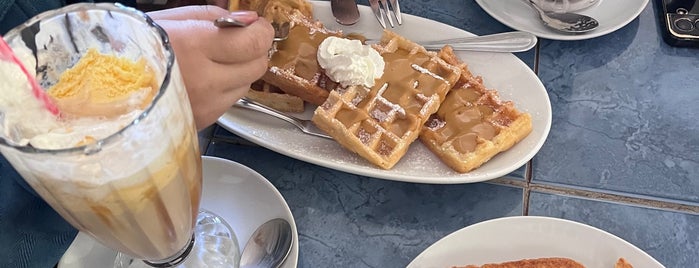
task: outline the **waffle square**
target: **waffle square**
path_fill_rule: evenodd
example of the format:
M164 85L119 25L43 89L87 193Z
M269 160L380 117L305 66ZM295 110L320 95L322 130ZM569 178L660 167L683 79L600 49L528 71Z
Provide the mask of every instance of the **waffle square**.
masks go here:
M502 151L506 151L529 134L532 129L531 116L516 109L513 102L500 100L497 91L488 89L483 85L482 78L472 76L466 65L447 51L451 47L446 47L439 56L446 61L461 68L461 76L455 86L448 93L445 100L435 114L431 115L420 134L420 140L447 165L458 172L466 173L480 166Z
M329 36L343 37L342 32L326 29L320 21L316 21L304 15L297 10L293 10L288 16L291 24L288 39L281 41L275 42L270 59L268 71L263 75L262 80L279 88L289 94L299 97L305 101L320 106L328 96L330 92L339 85L325 75L317 60L318 45Z
M373 46L383 58L386 64L383 75L371 89L361 86L351 86L331 91L326 101L315 110L312 120L320 128L330 135L345 148L358 154L372 163L384 169L390 169L403 157L412 142L416 140L423 125L431 114L436 112L443 98L460 76L461 69L444 61L434 52L426 51L423 47L389 31L384 31L381 42Z

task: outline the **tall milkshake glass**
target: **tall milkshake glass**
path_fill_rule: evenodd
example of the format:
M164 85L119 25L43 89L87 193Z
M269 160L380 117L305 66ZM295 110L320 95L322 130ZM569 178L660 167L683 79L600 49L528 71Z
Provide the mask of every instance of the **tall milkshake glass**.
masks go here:
M42 115L31 119L33 109L42 109L40 105L18 104L12 105L11 92L29 90L22 79L0 83L0 125L3 137L0 141L0 151L33 189L67 221L81 231L89 234L104 245L143 262L134 262L157 267L181 266L196 267L200 261L215 266L236 267L239 260L238 243L230 227L213 213L199 211L202 186L201 158L191 109L181 75L166 33L142 12L116 4L76 4L41 14L12 30L4 37L44 89L55 85L62 74L71 68L91 50L135 61L144 61L154 77L153 82L154 93L143 107L123 115L90 117L77 120L78 126L63 126L61 116ZM115 265L135 265L121 258ZM81 140L73 145L60 144L66 140ZM0 71L8 74L12 68L5 65ZM91 109L86 105L78 109ZM41 124L58 125L47 127Z

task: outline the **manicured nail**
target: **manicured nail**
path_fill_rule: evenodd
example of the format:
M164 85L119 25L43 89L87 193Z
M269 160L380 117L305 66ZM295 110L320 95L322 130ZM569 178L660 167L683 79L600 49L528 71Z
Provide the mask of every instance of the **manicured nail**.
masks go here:
M247 25L251 24L258 20L259 17L257 13L258 12L246 10L237 10L239 11L234 11L230 13L230 17Z

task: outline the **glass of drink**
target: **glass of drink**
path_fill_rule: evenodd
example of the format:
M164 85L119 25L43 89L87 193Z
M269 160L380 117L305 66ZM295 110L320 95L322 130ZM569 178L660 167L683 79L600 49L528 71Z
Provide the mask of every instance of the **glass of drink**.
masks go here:
M4 38L58 108L59 114L50 113L32 93L27 78L10 62L0 62L0 120L0 151L30 186L68 222L106 246L121 252L115 266L151 265L157 267L170 267L182 264L188 267L197 267L199 262L236 268L239 260L238 242L230 226L213 213L199 210L202 187L201 157L191 109L181 75L166 33L144 13L118 4L85 4L72 5L38 15L9 32ZM133 262L132 257L144 262Z

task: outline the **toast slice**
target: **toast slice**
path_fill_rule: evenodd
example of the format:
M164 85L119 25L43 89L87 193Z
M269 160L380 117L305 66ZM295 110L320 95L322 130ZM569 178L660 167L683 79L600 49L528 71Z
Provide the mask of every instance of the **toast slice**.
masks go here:
M552 257L548 258L527 259L498 263L486 264L478 266L479 265L455 266L451 268L586 268L583 265L569 258Z

